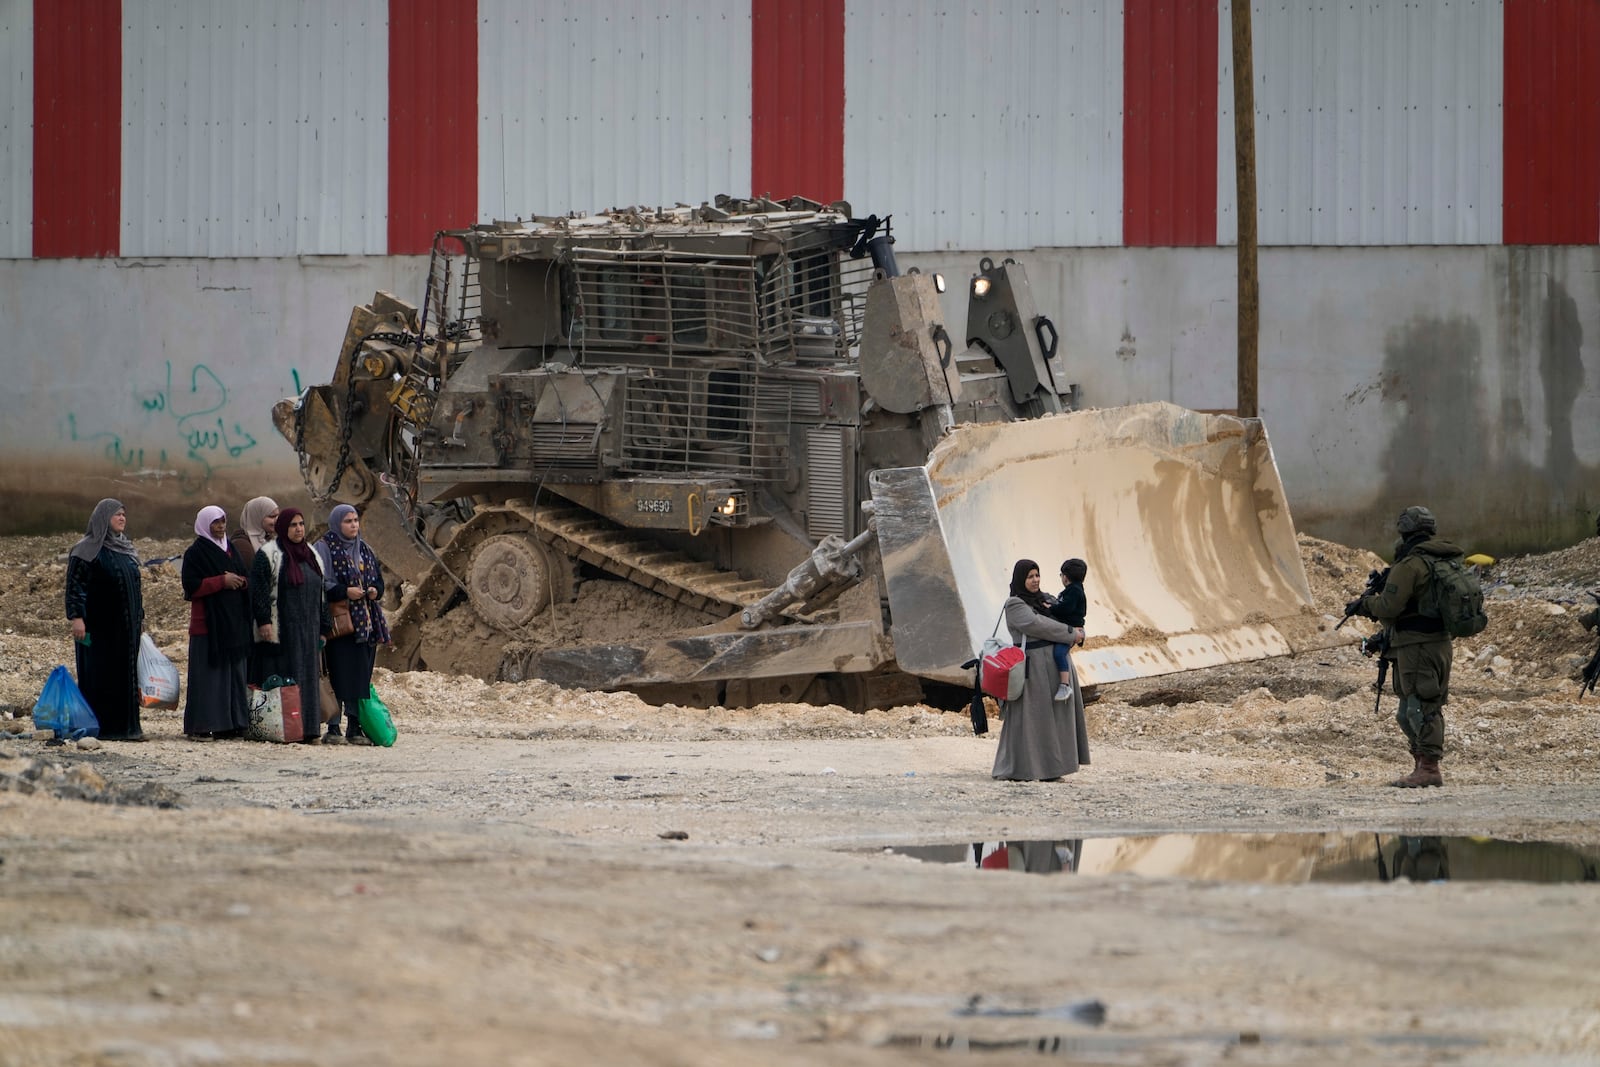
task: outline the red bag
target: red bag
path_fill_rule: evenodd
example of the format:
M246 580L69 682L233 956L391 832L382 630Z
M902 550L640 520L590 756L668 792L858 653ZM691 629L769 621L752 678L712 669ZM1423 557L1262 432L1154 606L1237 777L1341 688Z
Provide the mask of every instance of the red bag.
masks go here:
M262 690L253 686L248 689L250 725L243 731L247 739L283 743L300 741L304 738L299 685L287 685L268 690Z
M1026 679L1026 653L1022 647L1001 642L992 638L985 641L983 652L979 666L979 675L981 687L985 693L997 700L1015 701L1021 697Z

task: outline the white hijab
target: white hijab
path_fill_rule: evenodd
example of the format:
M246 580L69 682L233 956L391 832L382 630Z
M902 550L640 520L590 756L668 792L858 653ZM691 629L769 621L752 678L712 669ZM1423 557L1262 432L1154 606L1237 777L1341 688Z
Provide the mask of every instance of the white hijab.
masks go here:
M198 513L195 522L195 532L199 537L210 541L215 544L226 554L230 550L225 535L222 539L211 536L210 527L218 519L226 519L226 512L218 506L213 505L202 508Z

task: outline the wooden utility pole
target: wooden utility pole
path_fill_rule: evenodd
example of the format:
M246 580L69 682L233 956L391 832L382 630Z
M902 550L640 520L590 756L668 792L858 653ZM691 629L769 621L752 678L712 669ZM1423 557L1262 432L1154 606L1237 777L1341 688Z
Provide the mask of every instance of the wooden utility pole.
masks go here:
M1255 168L1253 72L1253 54L1250 0L1232 0L1232 33L1235 145L1237 200L1237 320L1237 414L1242 417L1254 418L1259 416L1258 387L1259 291L1257 264L1257 214Z

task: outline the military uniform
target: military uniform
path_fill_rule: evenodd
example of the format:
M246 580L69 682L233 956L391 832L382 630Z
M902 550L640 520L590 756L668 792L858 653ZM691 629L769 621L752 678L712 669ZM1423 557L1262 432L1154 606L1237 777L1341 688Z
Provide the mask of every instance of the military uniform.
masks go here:
M1398 524L1402 537L1382 591L1362 598L1354 605L1359 613L1385 624L1389 647L1384 656L1392 661L1392 686L1400 701L1396 721L1407 739L1414 762L1412 773L1389 784L1409 788L1443 785L1438 765L1443 753L1445 732L1442 708L1447 701L1453 654L1451 639L1440 619L1422 614L1419 605L1431 579L1428 557L1446 559L1464 556L1462 548L1434 537L1434 518L1425 508L1413 507L1402 513Z

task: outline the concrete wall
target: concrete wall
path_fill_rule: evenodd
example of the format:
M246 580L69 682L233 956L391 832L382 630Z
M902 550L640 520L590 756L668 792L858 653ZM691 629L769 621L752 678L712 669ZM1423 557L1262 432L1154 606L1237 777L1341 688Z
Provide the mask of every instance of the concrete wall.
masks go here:
M1595 465L1600 464L1600 249L1590 246L1480 247L1276 248L1261 252L1260 403L1299 529L1342 542L1387 549L1395 513L1408 503L1427 503L1439 515L1443 532L1472 549L1499 553L1568 544L1593 531ZM0 356L10 388L0 393L0 531L79 527L97 498L115 494L135 509L134 533L181 535L198 506L217 501L232 512L258 491L292 501L299 482L292 451L271 427L270 405L305 384L326 381L351 307L381 288L416 301L426 264L411 257L317 257L300 259L0 261ZM1058 326L1070 373L1093 407L1162 398L1203 410L1235 406L1235 278L1233 250L1094 248L1018 253L1035 285L1037 304ZM946 298L952 325L965 324L964 285L980 256L920 254L901 256L902 265L942 271L955 282Z
M1299 529L1319 536L1385 551L1393 544L1393 518L1406 504L1425 503L1439 515L1442 532L1474 550L1502 553L1566 545L1594 532L1600 443L1600 250L1592 246L1384 248L1274 248L1261 251L1260 407ZM1235 252L1231 249L1116 249L1038 250L1024 257L1039 308L1057 323L1071 379L1081 385L1083 403L1100 407L1160 398L1198 409L1234 409L1237 393ZM965 280L978 260L917 256L903 258ZM964 301L961 285L952 285L946 300Z
M382 288L412 300L419 298L427 261L420 257L304 257L300 258L56 260L0 261L0 360L5 388L0 391L0 532L82 528L96 499L113 495L130 507L130 535L175 536L188 532L198 507L217 502L235 516L246 498L262 493L288 498L301 483L293 451L271 426L271 404L309 384L328 380L352 307Z

